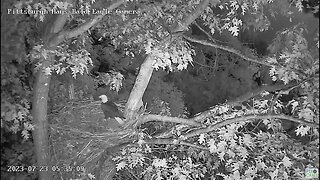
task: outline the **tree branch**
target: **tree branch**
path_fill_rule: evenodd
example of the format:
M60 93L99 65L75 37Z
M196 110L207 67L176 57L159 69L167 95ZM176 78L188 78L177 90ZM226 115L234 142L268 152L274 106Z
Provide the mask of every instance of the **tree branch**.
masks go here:
M172 33L179 32L181 32L185 30L191 23L195 21L205 9L209 4L210 2L210 0L203 0L203 1L199 3L197 7L194 12L190 14L185 18L183 19L181 23L177 24L173 29Z
M209 39L213 42L216 42L216 40L212 38L214 37L210 36L212 35L210 34L206 31L195 21L195 23L194 23L198 28L199 29L205 34L206 34Z
M252 121L258 119L273 119L273 118L289 120L290 121L295 122L312 127L318 127L319 125L319 124L295 118L290 116L284 115L250 115L248 116L237 117L235 118L224 120L226 121L219 122L207 128L200 129L192 131L191 132L186 134L184 137L187 138L193 137L201 134L210 132L215 130L223 126L228 125L234 123L249 121Z
M155 139L145 140L145 143L148 144L156 144L173 145L182 145L187 146L198 149L206 151L210 151L209 150L208 148L203 146L197 145L183 141L175 139L169 138L165 139Z
M267 85L263 85L257 88L242 95L234 99L234 100L229 101L228 100L226 104L231 106L235 106L240 104L245 101L246 101L251 98L258 95L263 92L265 91L272 92L281 90L293 87L297 85L296 83L293 83L285 85L283 84Z
M207 151L208 151L210 150L206 147L202 146L189 143L183 141L182 140L179 144L191 147L202 150Z
M188 36L184 35L183 37L187 40L192 42L201 44L203 45L212 47L224 50L237 55L246 60L251 62L263 65L272 67L272 65L266 62L261 61L254 59L251 58L244 55L239 51L237 50L226 46L215 44L205 40L201 40Z
M164 116L152 114L148 114L150 115L145 115L141 121L137 124L141 124L152 121L169 122L173 123L182 124L193 126L201 126L202 124L196 122L188 119L175 117Z
M52 39L50 43L52 47L53 47L59 44L65 40L68 39L78 36L82 34L88 30L92 27L96 25L97 23L101 21L101 19L106 15L102 14L101 14L94 16L92 19L77 27L71 30L63 30L58 33L55 34ZM106 8L108 10L112 10L118 7L122 4L126 2L126 0L117 0Z

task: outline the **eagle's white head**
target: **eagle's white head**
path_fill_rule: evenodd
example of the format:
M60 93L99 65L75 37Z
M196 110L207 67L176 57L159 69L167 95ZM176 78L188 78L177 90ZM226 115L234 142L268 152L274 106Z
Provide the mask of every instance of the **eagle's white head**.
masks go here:
M104 103L108 102L108 97L105 95L100 95L99 98L101 99L102 103Z

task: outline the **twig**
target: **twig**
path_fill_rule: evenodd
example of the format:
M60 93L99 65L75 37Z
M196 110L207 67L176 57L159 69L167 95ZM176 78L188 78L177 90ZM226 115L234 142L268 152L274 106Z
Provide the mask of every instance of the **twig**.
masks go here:
M83 149L79 152L73 157L71 159L75 158L81 154L90 144L92 141L93 140L90 140Z
M214 40L210 34L206 31L195 21L194 23L202 32L206 34L211 41L216 42L216 40Z
M215 69L215 67L210 66L202 64L196 61L192 61L195 63L201 66L210 68Z

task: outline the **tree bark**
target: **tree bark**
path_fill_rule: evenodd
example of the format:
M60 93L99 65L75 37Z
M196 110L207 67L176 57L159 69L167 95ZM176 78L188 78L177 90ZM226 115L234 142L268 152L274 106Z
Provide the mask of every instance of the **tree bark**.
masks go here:
M125 114L126 118L132 121L134 121L138 111L140 107L140 103L142 100L143 95L147 87L153 72L153 64L155 60L152 55L153 54L149 54L141 66L133 88L130 94L127 104L126 103ZM200 15L209 4L210 0L204 0L199 3L199 4L195 11L185 18L184 18L183 22L180 23L176 25L172 32L173 33L184 31L196 18L200 16ZM159 45L163 45L167 43L171 43L171 41L175 39L174 38L166 37Z
M37 161L37 168L43 168L47 167L50 168L50 163L49 165L50 159L49 151L48 134L47 109L47 101L48 97L49 85L51 77L50 75L45 75L43 71L39 70L36 75L36 78L33 93L33 100L32 104L33 106L32 110L33 120L35 127L33 134L33 141L35 146L35 150ZM39 171L39 180L49 179L48 180L52 179L51 175L49 170L45 170L43 171ZM51 59L50 59L46 63L47 66Z

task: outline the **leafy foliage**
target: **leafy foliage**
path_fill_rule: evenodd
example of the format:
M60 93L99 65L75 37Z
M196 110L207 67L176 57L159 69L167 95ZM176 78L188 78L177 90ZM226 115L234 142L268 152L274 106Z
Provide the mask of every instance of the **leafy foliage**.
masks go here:
M19 16L15 17L9 14L3 13L3 20L1 23L3 27L1 31L1 51L3 52L1 55L1 83L2 87L1 96L1 128L6 132L15 132L13 133L21 132L23 137L27 140L30 136L30 132L33 128L30 113L31 105L30 100L32 93L31 93L33 84L32 69L27 56L31 46L32 46L38 41L37 24L33 19L27 16ZM10 2L1 2L3 12L7 12L6 8L11 8L16 1ZM5 26L5 24L10 24L10 26Z
M69 45L65 44L62 45L57 47L57 49L53 50L47 50L42 48L42 44L34 47L34 51L31 53L31 57L32 61L37 62L35 69L36 70L43 70L48 75L50 75L53 71L60 75L66 72L68 69L71 70L72 77L75 78L77 73L84 74L84 72L88 73L88 66L92 65L92 61L89 55L90 55L88 51L84 48L85 44L83 42L82 44L82 48L80 44L77 50L71 51ZM50 56L54 56L57 60L54 63L54 64L48 67L44 68L42 68L42 61L47 60ZM76 42L72 42L73 45Z
M296 26L279 33L269 48L270 54L266 62L261 62L270 66L270 74L276 84L293 85L285 89L258 94L235 105L219 104L202 113L207 115L196 121L202 125L197 127L164 123L160 124L162 132L154 137L139 131L138 144L125 148L113 160L117 162L116 167L117 171L122 173L118 177L129 172L140 179L200 179L204 178L219 179L302 179L304 170L307 165L319 167L318 151L319 147L319 137L318 128L310 125L319 123L319 60L316 54L308 47L308 43L303 36L305 31L302 27ZM111 38L112 45L123 50L125 54L135 58L137 54L150 55L154 60L153 68L172 72L184 70L192 63L195 52L190 44L181 36L172 32L175 26L196 8L200 1L192 0L187 2L163 0L164 1L133 1L118 9L118 13L109 15L94 28L105 38ZM12 54L5 56L8 62L4 65L8 67L15 61L22 64L28 57L36 66L36 70L44 70L48 76L54 72L61 75L69 70L75 79L78 73L83 74L88 72L93 63L92 57L96 58L99 54L90 55L90 41L87 34L66 42L52 50L44 49L42 45L35 45L36 37L27 41L33 49L24 47L23 54L16 55L27 34L19 30L15 36L9 28L14 44L3 48L7 50L12 48ZM271 5L276 4L271 0L259 1L212 1L201 16L204 23L209 28L211 33L227 31L238 37L240 30L253 26L254 30L264 31L269 28L270 22L265 12L275 13ZM18 78L26 73L24 67L20 70L15 65L12 70L2 69L2 74L11 74L2 80L2 86L10 89L0 94L6 99L2 102L1 125L14 132L22 131L23 137L28 138L27 130L32 130L29 113L30 107L29 99L30 91L22 92L27 85ZM182 93L173 83L163 82L163 75L155 74L144 97L151 106L149 110L164 117L169 115L185 118L185 107ZM247 80L259 71L257 66L248 64L238 66L235 61L229 62L217 63L222 81L230 78L230 74L234 74L238 79L231 82L244 84L228 86L231 92L240 91L233 87L252 86ZM18 1L15 7L44 10L65 10L70 4L60 1ZM123 85L125 75L112 68L108 73L100 73L99 81L118 92ZM75 15L69 17L67 28L71 28L90 18L90 15L79 16ZM288 134L282 125L285 118L295 122L295 135ZM82 10L90 9L92 1L79 1L78 7ZM54 61L51 66L42 69L42 62L51 58ZM128 66L134 59L126 59L116 65ZM302 1L298 0L293 3L302 11ZM44 21L45 16L37 14L31 17ZM19 19L13 22L16 28L24 19ZM125 13L125 8L131 8L134 15ZM293 96L289 101L282 100L287 94ZM103 46L99 51L113 51ZM101 58L107 59L109 55L105 52ZM290 15L289 8L282 12ZM250 66L250 71L242 66ZM117 57L116 62L123 58ZM87 173L93 178L92 172ZM195 117L201 117L201 113Z
M150 146L146 141L153 139L144 138L141 143L146 142L145 147L136 149L139 154L140 163L133 163L131 159L126 159L127 155L117 157L115 160L119 160L119 170L124 170L126 166L131 169L135 168L139 178L143 179L200 179L208 175L213 179L291 179L289 178L300 179L304 177L304 171L308 164L314 167L319 167L318 150L319 146L318 141L319 135L317 127L301 125L309 122L319 124L319 98L318 81L319 61L317 57L311 53L303 36L304 29L295 27L284 30L280 33L269 48L272 55L267 59L271 65L270 74L277 83L296 84L289 88L275 93L265 92L248 100L237 106L230 106L226 104L218 105L210 109L210 117L200 120L208 129L200 134L195 132L192 136L187 133L191 128L173 127L177 133L173 135L172 141L186 140L193 145L181 147L173 145ZM305 142L301 142L302 137L296 137L286 134L282 126L283 121L279 118L261 118L265 115L283 115L285 109L289 109L290 117L296 118L296 122L302 122L295 130L296 136L304 136ZM240 6L235 1L231 1L227 9L232 12L226 15L229 19L224 19L225 26L221 26L220 30L225 30L233 31L233 35L237 35L237 20L233 20L234 24L228 23ZM265 15L257 13L258 15L256 23L246 22L248 26L255 25L258 30L265 30L269 27ZM243 14L247 11L262 12L262 6L255 1L246 9L246 2L241 2ZM229 120L245 118L250 116L255 117L250 123L243 121L235 121L218 126ZM293 93L293 98L286 102L280 98ZM149 155L145 152L151 152L158 155L149 159ZM203 15L204 19L208 22L209 15L213 16L212 12L207 16ZM163 148L162 153L157 153L157 148ZM262 5L273 1L261 1ZM303 144L308 140L308 147ZM215 23L212 27L219 28ZM178 149L178 153L174 151Z

